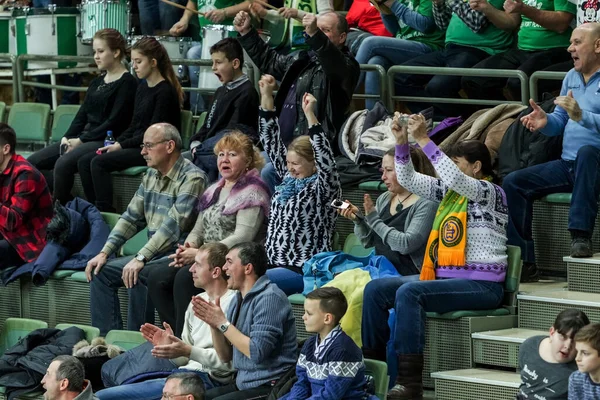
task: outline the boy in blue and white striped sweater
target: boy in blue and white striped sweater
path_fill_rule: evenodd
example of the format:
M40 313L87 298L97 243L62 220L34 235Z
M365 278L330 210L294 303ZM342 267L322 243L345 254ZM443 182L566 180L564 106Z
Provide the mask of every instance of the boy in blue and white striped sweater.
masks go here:
M569 387L568 396L569 400L596 400L600 399L600 323L594 323L586 326L579 330L574 338L577 351L576 362L579 370L572 373L569 380Z
M365 372L365 367L361 350L341 328L339 322L346 312L347 308L347 301L344 295L339 289L331 287L324 287L315 290L307 295L304 305L305 312L303 318L307 332L313 332L318 333L306 341L302 349L296 368L296 372L298 379L288 394L280 400L312 399L329 400L359 400L370 398L366 393Z

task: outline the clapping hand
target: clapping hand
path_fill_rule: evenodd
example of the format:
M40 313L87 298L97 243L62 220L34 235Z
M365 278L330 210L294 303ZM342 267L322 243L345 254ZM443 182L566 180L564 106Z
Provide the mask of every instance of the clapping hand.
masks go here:
M578 123L582 118L582 111L578 103L573 96L572 90L569 90L566 96L557 96L553 103L563 108L568 114L569 118Z
M533 109L533 111L527 115L521 118L521 122L526 128L532 132L541 129L545 127L547 123L547 115L544 110L543 110L530 98L530 104Z
M146 323L140 327L140 331L143 337L154 346L163 345L167 345L172 343L172 341L169 337L170 335L174 335L173 331L169 324L163 321L164 330L152 324Z

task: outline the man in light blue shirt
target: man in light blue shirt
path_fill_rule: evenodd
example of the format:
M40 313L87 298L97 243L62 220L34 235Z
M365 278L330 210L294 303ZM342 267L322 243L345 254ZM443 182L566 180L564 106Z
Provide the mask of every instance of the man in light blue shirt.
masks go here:
M534 111L520 119L524 126L531 131L538 131L549 136L563 135L563 150L561 159L513 172L505 178L503 185L507 197L510 218L508 230L508 243L521 247L524 260L521 282L533 282L539 279L535 259L532 232L533 201L551 193L572 192L568 228L572 236L571 257L592 257L591 239L598 210L598 200L600 193L600 23L588 23L576 28L572 33L568 50L574 62L574 68L569 71L563 82L561 93L555 100L556 107L553 113L547 114L530 99Z

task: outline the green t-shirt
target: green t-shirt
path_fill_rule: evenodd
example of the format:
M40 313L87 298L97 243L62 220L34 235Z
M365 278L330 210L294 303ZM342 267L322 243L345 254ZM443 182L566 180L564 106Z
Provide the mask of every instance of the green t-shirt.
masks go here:
M216 9L221 9L235 5L240 3L244 0L192 0L196 6L198 11L203 12L207 12ZM207 25L233 25L233 17L224 20L216 24L205 18L199 15L198 17L199 23L201 28Z
M539 50L555 48L567 48L570 42L570 38L572 31L571 27L562 33L555 32L545 28L534 22L523 15L518 36L518 47L522 50ZM577 11L576 5L567 0L524 0L524 4L531 6L540 10L553 11L561 11L570 13L575 15Z
M452 43L463 46L478 48L492 55L506 51L512 46L513 40L513 33L504 31L498 28L489 21L488 25L477 33L475 33L453 12L446 34L446 43ZM503 10L503 6L504 0L489 0L490 4L499 10Z
M434 50L438 50L443 48L445 34L437 28L431 33L424 33L414 29L399 19L398 22L400 28L396 36L397 38L407 40L413 40L427 45ZM414 11L426 17L433 18L432 9L432 0L399 0L400 3L406 6L409 10Z

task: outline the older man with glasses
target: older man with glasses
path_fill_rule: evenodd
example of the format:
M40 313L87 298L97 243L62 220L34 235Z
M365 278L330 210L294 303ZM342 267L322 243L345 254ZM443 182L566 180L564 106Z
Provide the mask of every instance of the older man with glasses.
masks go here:
M182 142L180 134L174 126L164 123L151 125L145 132L141 152L149 168L127 209L121 216L100 253L88 262L85 272L88 282L91 282L90 293L90 302L92 325L99 328L103 336L110 330L123 328L117 289L124 286L128 289L129 296L127 326L127 330L138 330L145 321L153 322L154 310L146 305L147 291L145 284L148 272L154 266L169 262L168 255L174 253L178 243L182 245L194 225L198 199L205 186L206 178L204 173L181 155ZM148 227L148 241L135 256L109 258L117 253L124 243L145 227Z
M191 372L184 372L182 373L175 373L170 375L166 380L162 395L162 400L204 400L205 398L204 394L205 390L202 379L196 374Z

